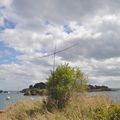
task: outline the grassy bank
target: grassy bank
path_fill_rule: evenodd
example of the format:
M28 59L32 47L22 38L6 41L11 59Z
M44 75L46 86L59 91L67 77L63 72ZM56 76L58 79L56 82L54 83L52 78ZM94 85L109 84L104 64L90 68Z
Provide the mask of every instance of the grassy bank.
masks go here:
M75 95L70 99L70 101L66 108L61 111L55 110L52 113L47 111L43 105L42 101L31 101L33 100L19 102L12 106L8 108L7 112L6 113L8 117L8 120L120 120L120 105L116 104L114 104L105 96L95 96L93 97L82 95L79 96Z

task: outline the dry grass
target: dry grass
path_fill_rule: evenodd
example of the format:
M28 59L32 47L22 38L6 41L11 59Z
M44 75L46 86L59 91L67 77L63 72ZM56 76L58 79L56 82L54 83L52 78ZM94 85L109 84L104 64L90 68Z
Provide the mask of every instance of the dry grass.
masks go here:
M111 104L111 102L108 97L104 96L96 96L92 97L83 95L74 95L74 97L72 97L69 104L65 109L61 111L55 110L55 111L51 113L49 112L45 109L43 109L42 103L43 102L34 100L24 101L17 103L14 105L8 108L7 112L8 120L93 120L88 118L92 118L92 113L91 115L92 110L93 110L97 107L106 107L106 108L110 106Z
M5 113L6 112L1 110L0 113L0 120L7 120L7 118Z
M86 96L82 95L80 96L76 96L72 97L71 101L67 108L65 110L65 114L67 113L69 120L87 120L89 115L90 117L91 115L92 110L96 109L98 107L107 107L111 105L111 102L107 96L92 96L94 97L90 96Z
M42 106L41 101L35 100L24 100L26 101L21 101L12 106L8 108L6 112L7 114L8 120L31 120L31 118L37 114L38 114L39 111Z

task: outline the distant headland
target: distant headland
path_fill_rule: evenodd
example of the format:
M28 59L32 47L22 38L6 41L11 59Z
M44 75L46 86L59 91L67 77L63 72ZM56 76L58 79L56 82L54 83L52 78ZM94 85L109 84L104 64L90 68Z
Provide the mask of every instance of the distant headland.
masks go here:
M88 85L88 92L94 92L107 91L112 91L114 90L108 87L109 86L105 86L101 85L103 86L93 85Z
M29 88L26 88L20 91L21 93L25 93L23 94L27 96L36 95L47 95L46 88L46 83L40 82L41 83L37 83L34 85L30 85Z
M6 91L0 90L0 93L9 93L9 91Z
M42 82L38 83L34 84L36 85L31 85L27 88L24 89L19 92L24 93L25 96L38 95L47 95L46 86L47 86L46 83ZM87 89L88 87L87 91L89 92L93 92L108 91L114 91L114 90L106 86L101 85L103 86L95 85L88 85Z

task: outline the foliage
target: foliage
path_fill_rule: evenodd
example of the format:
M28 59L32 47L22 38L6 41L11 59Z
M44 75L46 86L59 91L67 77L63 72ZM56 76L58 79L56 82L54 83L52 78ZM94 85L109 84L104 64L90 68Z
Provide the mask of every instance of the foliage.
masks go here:
M33 87L33 85L31 85L30 84L29 89L32 89Z
M94 110L94 114L95 114L93 118L95 120L120 120L120 106L118 105L110 105L110 106L106 108L107 107L99 107Z
M33 88L44 89L46 89L46 84L42 82L38 83L36 83Z
M25 96L37 95L41 95L42 96L47 95L47 93L46 89L42 89L34 88L30 88L32 89L27 89L24 93Z
M73 91L80 89L83 91L85 89L86 83L86 79L84 75L80 70L81 69L75 69L70 66L68 65L70 64L65 64L63 65L59 65L56 69L55 71L51 72L51 74L48 79L47 88L49 97L48 102L47 106L48 105L50 107L54 106L55 107L60 108L60 109L65 107L65 106L68 102L71 95Z
M74 69L74 75L75 73L74 80L73 89L79 92L83 92L87 90L87 76L85 76L85 74L78 68L76 69Z

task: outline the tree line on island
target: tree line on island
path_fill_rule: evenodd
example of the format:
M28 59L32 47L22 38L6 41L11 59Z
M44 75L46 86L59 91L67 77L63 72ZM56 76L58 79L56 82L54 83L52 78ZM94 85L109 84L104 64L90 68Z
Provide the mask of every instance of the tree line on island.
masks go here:
M46 86L47 86L46 83L42 82L38 83L34 84L36 85L30 85L29 88L26 88L19 92L24 93L24 95L29 95L27 96L32 95L47 95Z

